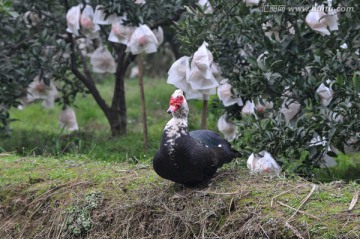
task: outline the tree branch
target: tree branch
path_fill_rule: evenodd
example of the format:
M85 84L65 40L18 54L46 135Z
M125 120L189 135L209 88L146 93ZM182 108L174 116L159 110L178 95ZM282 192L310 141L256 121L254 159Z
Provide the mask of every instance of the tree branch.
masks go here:
M156 22L150 26L149 26L152 30L160 26L165 26L170 25L174 22L180 19L181 15L186 11L185 8L181 8L183 9L178 10L174 15L172 18L168 19L164 19L157 22Z
M71 65L71 70L76 77L82 82L89 91L90 93L94 98L97 103L104 112L105 114L109 114L108 113L109 108L105 101L101 96L98 90L97 89L95 84L91 77L89 78L80 72L77 66L76 61L75 42L73 38L71 33L67 33L70 40L70 47L71 51L70 55ZM90 73L88 71L88 74L84 73L87 75Z

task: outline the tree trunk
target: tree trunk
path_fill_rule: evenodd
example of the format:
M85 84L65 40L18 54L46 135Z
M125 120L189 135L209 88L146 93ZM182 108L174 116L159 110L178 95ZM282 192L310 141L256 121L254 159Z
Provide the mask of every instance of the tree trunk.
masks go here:
M137 56L138 60L138 71L139 85L140 90L141 108L142 117L143 129L143 137L144 135L143 142L143 147L144 151L147 151L148 149L148 141L147 122L146 108L145 101L145 97L143 83L143 68L142 55L140 54Z
M205 100L204 98L203 103L202 118L201 128L204 129L208 128L207 127L207 114L208 104L208 100Z

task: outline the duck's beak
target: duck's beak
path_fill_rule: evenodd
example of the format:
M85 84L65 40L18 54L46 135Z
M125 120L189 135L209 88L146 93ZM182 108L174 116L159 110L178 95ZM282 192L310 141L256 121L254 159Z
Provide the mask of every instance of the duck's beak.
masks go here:
M170 114L176 110L176 107L172 105L170 105L167 111L168 114Z

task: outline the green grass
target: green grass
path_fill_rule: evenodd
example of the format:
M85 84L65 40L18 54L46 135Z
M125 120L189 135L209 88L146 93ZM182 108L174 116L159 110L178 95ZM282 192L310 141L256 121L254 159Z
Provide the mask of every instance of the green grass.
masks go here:
M166 83L166 79L155 79L145 78L144 82L147 113L149 148L147 152L142 152L143 133L140 112L140 95L137 79L126 80L126 94L128 130L127 135L117 138L112 138L107 120L103 113L96 104L91 95L78 95L73 107L76 113L80 131L72 133L63 132L57 127L61 106L57 105L54 109L44 109L39 102L28 106L23 110L11 109L10 115L18 120L11 124L12 132L11 136L5 139L0 139L0 151L15 152L23 156L32 155L53 155L80 154L90 158L108 161L136 161L150 160L159 146L163 129L170 116L166 113L170 96L176 88ZM190 129L199 129L201 119L201 101L191 100L190 109L189 125ZM113 93L113 81L106 80L98 84L99 92L109 104ZM216 119L210 113L208 123L210 129L216 130Z

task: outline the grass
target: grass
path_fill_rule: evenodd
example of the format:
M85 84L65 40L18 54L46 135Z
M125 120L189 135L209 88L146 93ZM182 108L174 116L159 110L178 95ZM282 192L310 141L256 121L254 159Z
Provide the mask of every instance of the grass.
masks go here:
M72 133L63 132L57 127L59 114L61 110L60 106L56 106L55 109L44 109L39 103L30 105L23 110L12 109L10 113L12 117L18 120L11 124L13 130L11 136L6 139L0 139L0 151L11 152L15 152L23 156L32 155L47 155L82 154L94 159L109 161L138 161L149 159L156 151L159 145L163 129L170 116L166 113L170 96L175 89L174 87L165 83L165 79L154 79L146 78L144 82L148 117L147 118L149 138L149 148L148 152L142 152L142 141L143 137L140 113L140 100L138 84L136 79L126 81L126 93L128 125L128 134L122 137L116 138L111 138L108 123L104 115L90 95L78 96L75 102L74 107L76 113L80 131ZM201 107L201 101L190 101L191 113L189 121L189 128L196 129L200 127ZM113 86L112 81L106 80L98 85L101 94L109 104L113 91ZM209 121L209 127L216 131L216 119L210 114Z
M98 238L120 238L196 238L209 237L232 238L296 238L294 228L305 238L358 238L360 234L360 206L358 202L352 211L347 210L355 193L360 191L360 185L355 183L346 184L342 182L319 184L302 207L301 203L311 191L313 184L299 178L289 179L277 177L250 175L247 170L233 163L220 170L208 188L185 189L158 177L148 164L132 164L117 162L94 161L83 156L43 157L21 157L9 154L0 154L0 216L0 238ZM285 227L287 220L293 228ZM298 207L299 211L292 217Z

